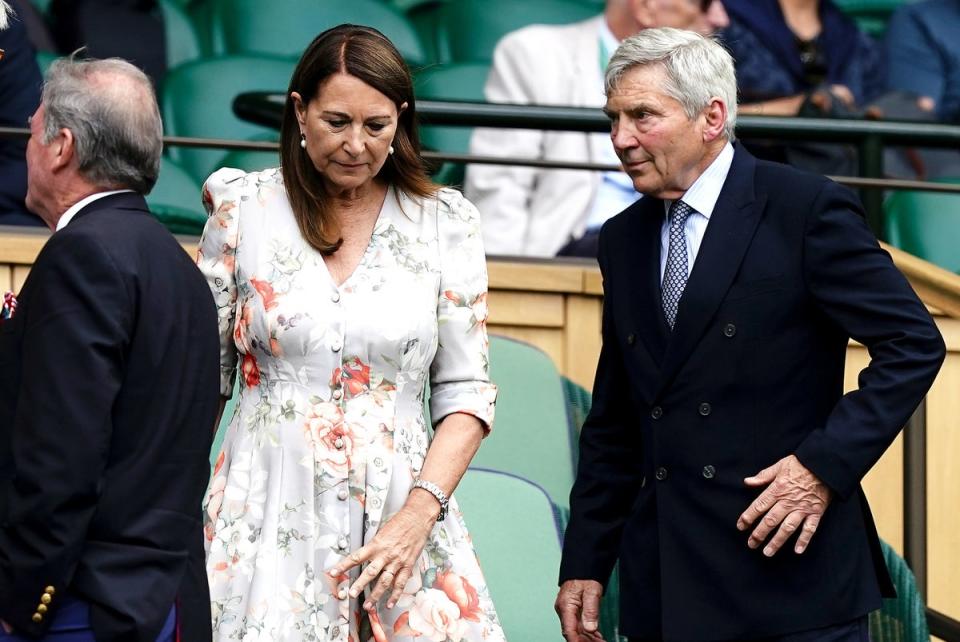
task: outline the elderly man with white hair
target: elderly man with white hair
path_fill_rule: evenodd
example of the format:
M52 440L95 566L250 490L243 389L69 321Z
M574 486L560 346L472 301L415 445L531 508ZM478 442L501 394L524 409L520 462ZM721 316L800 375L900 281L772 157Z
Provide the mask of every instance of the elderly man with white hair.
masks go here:
M866 225L860 203L850 191L823 177L755 159L735 141L736 83L731 55L715 41L688 31L653 28L628 39L615 52L606 73L606 106L614 149L642 199L607 222L599 235L599 261L604 279L603 341L590 413L581 432L579 467L571 498L571 517L565 539L556 606L567 642L597 639L598 600L617 560L620 564L621 631L631 640L762 640L782 642L867 642L867 616L893 589L860 480L887 448L927 392L945 356L943 340L928 312ZM853 393L843 393L845 353L851 337L866 346L872 358Z

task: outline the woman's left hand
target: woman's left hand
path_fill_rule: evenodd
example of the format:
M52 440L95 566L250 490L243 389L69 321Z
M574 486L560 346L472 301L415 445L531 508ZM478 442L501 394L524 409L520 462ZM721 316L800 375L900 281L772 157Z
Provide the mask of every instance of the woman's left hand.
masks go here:
M416 567L416 562L435 523L440 507L432 496L418 497L423 493L412 493L406 504L380 528L370 543L349 554L328 573L336 579L352 568L366 564L358 579L349 587L349 596L356 599L367 585L373 583L372 592L362 605L365 610L372 611L380 598L390 590L387 608L393 608ZM340 599L345 599L346 595L341 590Z

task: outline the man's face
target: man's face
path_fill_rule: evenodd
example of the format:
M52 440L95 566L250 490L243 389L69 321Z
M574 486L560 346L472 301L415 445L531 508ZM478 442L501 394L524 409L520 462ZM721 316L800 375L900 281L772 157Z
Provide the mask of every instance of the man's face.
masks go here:
M53 181L50 169L51 163L52 147L57 144L56 138L48 144L43 144L44 108L41 104L30 119L30 137L27 144L26 155L28 174L28 187L25 202L28 209L47 221L49 216L47 211L50 200L50 192L53 186Z
M700 173L709 153L704 137L705 117L702 113L693 119L688 118L680 103L662 91L665 72L660 64L632 67L624 73L617 87L609 94L604 111L611 120L611 136L615 150L638 192L659 198L678 198L690 187Z
M637 0L639 4L637 10L643 13L641 23L649 27L670 27L694 31L706 36L713 34L716 30L724 28L729 24L729 20L720 0Z

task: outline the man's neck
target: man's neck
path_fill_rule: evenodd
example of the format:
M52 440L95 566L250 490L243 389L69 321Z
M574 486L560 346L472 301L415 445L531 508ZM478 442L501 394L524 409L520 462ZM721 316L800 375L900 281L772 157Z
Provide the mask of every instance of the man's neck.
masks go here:
M608 2L604 15L604 19L608 28L618 41L622 41L640 31L641 27L636 21L626 5L626 3Z

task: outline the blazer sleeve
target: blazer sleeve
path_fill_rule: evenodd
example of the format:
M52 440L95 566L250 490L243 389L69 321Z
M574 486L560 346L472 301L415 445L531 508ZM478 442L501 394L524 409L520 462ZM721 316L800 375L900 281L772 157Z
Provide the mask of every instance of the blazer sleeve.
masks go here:
M487 252L492 254L513 255L526 254L524 240L527 236L531 213L531 202L540 170L532 167L501 165L469 165L466 172L465 183L465 195L476 204L483 218L483 234ZM485 88L485 98L489 103L536 104L544 82L554 82L536 63L540 56L531 45L529 32L521 31L504 38L496 47L491 68ZM524 130L477 128L471 137L470 152L475 155L527 158L543 158L544 132L535 130Z
M0 528L0 617L17 629L34 636L42 634L56 609L57 597L70 584L83 549L89 523L96 510L112 434L112 410L124 377L124 366L134 324L135 292L129 289L107 250L96 240L68 228L52 236L30 274L31 295L20 309L25 315L22 339L23 365L12 434L12 450L15 472L7 494L8 516ZM38 607L45 592L51 596L46 615Z
M599 263L604 276L604 292L601 351L594 384L591 410L580 433L578 471L570 497L571 517L565 534L559 578L560 583L573 579L593 579L606 586L618 556L621 531L639 492L642 478L642 456L640 439L630 401L631 397L618 339L611 300L614 294L605 258L609 223L601 231Z
M804 243L804 271L808 291L824 314L850 337L867 347L871 358L869 365L859 373L859 388L843 396L830 413L824 426L816 427L799 446L795 456L843 499L849 497L859 486L860 481L894 439L928 391L945 357L945 346L939 330L915 292L867 227L858 201L848 189L827 181L807 218Z
M209 286L217 308L220 345L220 394L227 398L232 397L238 358L234 337L238 291L235 273L235 262L239 240L239 212L244 172L236 169L224 168L211 175L204 184L202 191L202 202L208 216L198 247L197 263Z
M430 368L431 391L430 406L432 423L436 425L449 414L459 412L475 416L482 422L486 434L492 428L497 387L489 379L488 337L486 327L488 314L487 301L487 273L477 209L456 190L444 189L438 196L438 238L441 261L441 271L437 307L438 347Z

